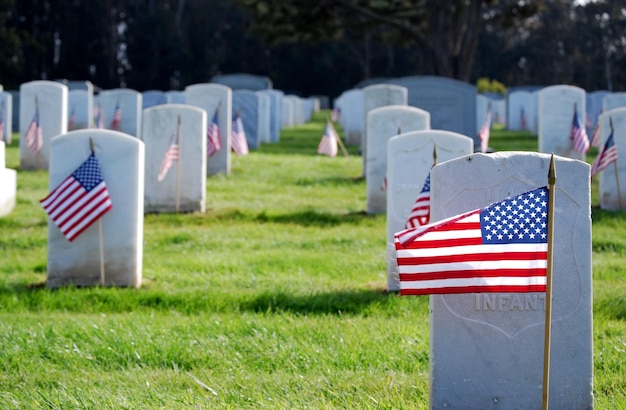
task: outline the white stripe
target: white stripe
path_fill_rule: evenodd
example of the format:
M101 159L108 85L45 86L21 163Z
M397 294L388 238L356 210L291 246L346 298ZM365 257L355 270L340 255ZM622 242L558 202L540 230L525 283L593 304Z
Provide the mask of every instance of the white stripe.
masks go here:
M109 200L103 203L97 208L90 210L90 217L87 218L81 223L65 234L70 240L85 226L92 224L104 209L111 205L111 201Z
M65 188L75 183L77 181L72 177L68 177L50 193L48 197L44 199L41 203L45 210L46 209L51 208L54 203L55 203L57 198L61 195L61 193L66 191ZM72 188L67 188L70 189Z
M71 215L75 212L79 211L74 215L70 219L63 223L63 226L71 225L82 218L86 214L90 212L90 208L94 206L89 202L97 202L101 200L107 196L107 191L100 192L96 196L96 192L106 186L103 180L98 186L97 186L89 193L82 198L71 207L67 211L63 213L63 218L58 218L60 220Z
M466 278L461 278L434 280L400 282L400 286L401 290L420 289L437 289L451 287L476 287L507 286L518 286L541 285L546 285L546 276L533 276L531 277L488 277Z
M543 252L547 251L547 243L523 243L521 244L487 244L433 248L401 249L396 251L397 259L412 257L416 258L423 257L444 256L448 255L471 254L495 254L511 252Z
M536 269L545 269L547 266L547 260L505 260L501 261L491 261L461 262L421 265L399 265L398 268L400 274L433 273L444 271L484 270L521 269L519 270Z
M55 209L50 213L50 217L55 221L61 219L67 212L65 209L65 207L73 202L85 192L84 188L77 182L76 182L70 189L58 198L55 202L56 209ZM78 189L72 193L71 191L77 187L78 185Z

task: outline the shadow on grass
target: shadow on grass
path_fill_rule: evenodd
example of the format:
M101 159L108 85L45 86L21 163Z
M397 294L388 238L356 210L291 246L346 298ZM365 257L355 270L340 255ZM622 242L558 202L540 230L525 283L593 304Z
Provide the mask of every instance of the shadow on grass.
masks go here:
M85 314L140 312L176 312L188 315L207 313L251 312L269 314L291 313L301 315L356 315L365 314L369 311L379 312L394 308L394 299L400 297L395 293L389 293L380 289L346 290L305 294L292 294L284 291L268 292L257 294L243 294L239 297L230 295L209 295L204 289L191 292L169 293L147 289L84 287L83 288L69 287L54 289L46 288L44 282L30 285L22 285L0 288L0 304L5 312L36 311L51 311L69 312ZM420 298L424 304L428 304L428 298Z

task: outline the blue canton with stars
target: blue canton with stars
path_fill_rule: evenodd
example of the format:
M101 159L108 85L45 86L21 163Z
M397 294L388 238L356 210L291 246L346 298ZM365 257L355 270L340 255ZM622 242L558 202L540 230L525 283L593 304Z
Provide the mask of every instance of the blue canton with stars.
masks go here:
M429 173L426 179L422 188L421 193L430 193L430 173Z
M103 181L101 170L98 162L93 152L88 159L78 168L71 175L83 186L86 191L91 191L92 189Z
M482 238L484 244L536 243L547 243L548 203L548 189L543 187L493 204L481 210L480 219Z

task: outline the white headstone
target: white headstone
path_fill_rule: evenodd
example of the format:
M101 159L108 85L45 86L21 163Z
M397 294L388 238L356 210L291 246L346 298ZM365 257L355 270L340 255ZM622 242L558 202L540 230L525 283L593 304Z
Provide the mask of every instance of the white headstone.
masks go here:
M283 128L293 127L296 125L295 114L297 102L297 96L287 95L283 97L283 113L282 117L283 121Z
M599 117L603 110L603 103L604 97L610 93L609 91L605 90L597 90L592 92L588 92L586 95L586 104L587 116L589 117L588 132L590 136L594 127L596 126Z
M279 142L280 131L282 127L283 109L283 102L284 92L277 90L265 90L260 92L270 97L270 142Z
M387 190L386 186L387 170L387 144L389 139L401 133L430 129L430 114L418 108L404 105L389 105L369 110L366 127L367 139L367 150L368 156L365 171L367 199L367 213L373 214L385 211L387 206Z
M259 139L261 143L269 143L271 138L270 134L271 128L270 129L271 115L271 101L270 96L261 91L257 91L256 93L259 99L259 126L258 131Z
M50 141L53 137L67 132L67 112L68 90L66 86L54 81L33 81L20 85L20 169L48 169L50 146ZM39 124L41 128L43 144L38 152L31 150L26 143L26 132L36 116L38 110Z
M506 99L500 99L496 100L492 99L491 101L492 115L492 124L501 124L506 126L506 121L507 119L506 114L507 110Z
M612 110L616 108L626 107L626 92L613 92L604 96L602 102L602 111L604 112Z
M206 134L207 124L206 111L189 105L171 104L154 106L144 110L142 135L145 146L145 184L144 207L145 213L180 212L204 212L206 199L206 147L207 141ZM178 161L171 162L171 166L159 181L165 156L170 147L174 136L178 147ZM180 117L180 129L178 121Z
M512 92L508 97L507 108L507 129L516 131L523 130L533 132L533 124L536 124L535 112L536 114L535 101L537 94L533 92L520 90Z
M0 140L0 217L7 215L14 209L16 202L17 174L15 170L6 168L5 161L5 143Z
M360 145L363 137L365 122L363 100L363 90L359 89L352 89L344 92L341 96L341 111L340 124L342 125L347 143L354 145Z
M106 129L114 129L113 121L117 106L121 113L121 119L118 131L140 138L142 105L142 94L132 89L120 88L122 89L116 89L101 91L97 98L97 103L101 106L104 118L104 125Z
M73 131L52 139L50 153L49 191L52 191L90 157L92 144L112 203L112 209L105 214L71 242L67 239L49 217L48 224L48 245L47 286L53 288L67 285L84 286L92 286L101 284L101 260L104 264L104 282L106 286L140 287L142 280L144 164L144 145L142 141L127 134L108 130L91 129ZM102 244L103 258L101 259L99 249ZM99 231L100 225L102 229L101 236Z
M433 164L435 148L438 163L462 156L468 155L473 152L474 142L472 138L454 132L439 130L424 130L404 133L393 137L388 141L387 156L387 291L400 291L394 239L394 234L405 229L405 224Z
M186 103L185 99L185 95L183 91L167 91L166 93L167 103L170 104L184 104Z
M489 107L490 101L489 97L482 94L477 94L476 101L476 134L478 134L483 124L487 111Z
M232 124L232 92L230 88L226 86L218 84L203 83L187 86L185 90L185 100L187 104L200 108L206 111L207 115L207 127L211 122L218 107L218 122L221 138L221 149L216 152L207 158L207 175L212 175L221 174L230 175L231 169L231 146Z
M85 90L79 90L77 89L68 91L68 131L79 129L91 128L93 125L93 95Z
M593 178L598 180L598 192L600 203L600 208L608 210L622 210L626 209L626 163L622 157L618 157L617 161L610 165L604 170L596 174ZM607 111L601 114L598 121L600 126L599 130L601 138L601 147L603 147L611 132L611 122L614 129L613 136L615 145L619 154L620 150L626 151L626 107L622 107Z
M545 293L469 293L469 294L430 295L430 408L497 409L540 409L542 404L543 354L545 311ZM593 384L591 239L589 165L583 162L555 156L557 180L554 218L553 287L549 406L556 409L593 409ZM431 174L431 220L435 221L478 208L547 185L550 154L503 152L491 154L477 154L442 163L434 168Z
M149 90L142 92L142 109L144 110L151 107L168 103L168 98L167 94L163 91L157 90Z
M574 151L574 141L570 138L574 114L575 109L583 127L586 110L585 104L586 100L584 89L568 85L555 85L541 89L538 93L539 99L539 144L538 151L576 159L583 160L586 154Z
M12 97L11 93L7 92L0 92L0 123L2 123L2 130L0 138L0 141L4 141L5 143L10 144L12 140L13 126Z

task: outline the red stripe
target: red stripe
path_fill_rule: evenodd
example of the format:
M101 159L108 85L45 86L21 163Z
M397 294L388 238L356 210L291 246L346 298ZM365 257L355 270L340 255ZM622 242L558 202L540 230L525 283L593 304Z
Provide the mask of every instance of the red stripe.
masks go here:
M87 224L73 235L67 239L71 242L78 236L93 224ZM112 205L110 205L97 215L95 216L94 221L98 219L112 208Z
M69 210L77 203L88 194L81 186L81 190L84 192L72 202L68 201L62 203L63 207L61 213L54 218L52 218L59 227L63 226L70 218L78 212L81 208L77 210L70 214L68 214Z
M103 203L110 200L110 197L107 195L105 196L97 202L95 202L97 197L99 197L100 193L106 191L106 185L96 194L92 196L94 197L91 199L75 212L72 214L75 215L88 208L92 209L86 213L81 218L74 222L71 226L67 227L63 225L63 231L67 232L71 231L74 227L78 225L84 221L91 218L93 211L93 209L97 209ZM89 226L90 224L86 225Z
M61 192L60 192L58 197L46 208L47 212L51 215L55 213L60 208L64 206L68 198L72 197L76 192L83 189L81 185L77 182L73 182L69 185ZM52 219L55 220L61 216L59 215Z
M442 271L434 273L400 273L399 276L401 282L418 282L432 280L438 280L464 278L481 277L519 277L542 276L546 276L546 268L536 268L534 269L506 269L488 270L476 269L456 271Z
M430 241L423 240L419 241L415 241L408 243L403 247L400 243L396 243L396 250L413 249L440 248L444 248L457 246L461 246L482 245L483 243L481 237L471 237L469 238L459 238L449 239L429 240Z
M400 294L403 295L417 295L440 294L450 294L473 293L483 293L506 292L541 292L546 293L546 285L509 286L499 285L501 286L476 286L454 287L433 288L417 289L401 289Z
M490 261L513 260L525 261L534 260L547 260L547 252L543 251L529 252L521 252L509 251L498 253L486 253L466 254L450 255L415 257L402 257L398 258L398 264L399 266L455 263Z

